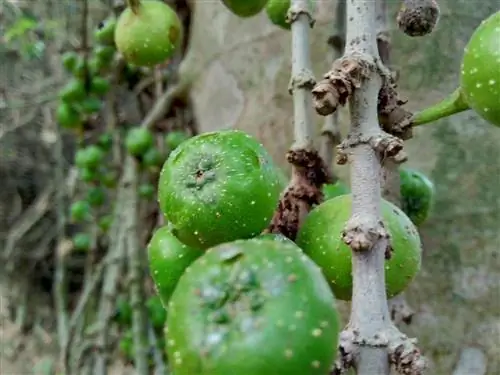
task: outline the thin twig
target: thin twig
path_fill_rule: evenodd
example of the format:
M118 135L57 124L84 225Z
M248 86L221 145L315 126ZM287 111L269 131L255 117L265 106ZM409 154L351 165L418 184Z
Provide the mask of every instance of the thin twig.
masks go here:
M145 308L145 293L144 289L145 271L145 252L140 248L138 238L138 224L137 220L138 212L137 187L138 183L138 168L137 163L132 156L128 156L126 162L128 169L124 172L129 175L127 187L127 195L124 204L126 208L125 217L126 244L128 256L129 274L129 287L132 311L132 324L134 348L134 359L135 369L138 375L148 375L149 371L148 354L148 321L147 312Z
M286 156L288 161L292 166L292 177L280 200L267 231L273 233L280 233L294 241L303 220L313 207L322 202L323 198L322 188L323 184L331 181L327 166L313 145L314 133L311 90L316 81L311 69L310 52L310 28L314 26L314 19L309 8L310 4L309 0L293 0L287 16L291 20L292 42L292 73L289 90L293 95L294 119L294 142Z
M333 162L334 150L337 145L341 143L341 137L339 125L339 116L338 112L334 112L334 113L325 117L324 124L321 132L322 136L320 151L321 156L327 165L332 177L332 182L336 182L336 178L333 173L331 166ZM333 32L327 43L331 46L333 62L334 61L342 56L345 43L345 18L346 0L338 0L335 12L335 20L333 26Z
M115 310L115 300L123 263L118 261L110 264L106 267L98 313L97 314L97 319L102 326L97 338L96 344L99 351L96 360L94 370L95 375L107 375L109 336L110 323ZM110 236L110 241L108 253L112 254L118 259L124 259L126 255L125 241L126 235L125 229L122 222L124 218L124 211L125 205L120 204L116 206ZM131 177L129 161L125 161L124 171L118 189L115 201L124 202L127 194L127 186Z

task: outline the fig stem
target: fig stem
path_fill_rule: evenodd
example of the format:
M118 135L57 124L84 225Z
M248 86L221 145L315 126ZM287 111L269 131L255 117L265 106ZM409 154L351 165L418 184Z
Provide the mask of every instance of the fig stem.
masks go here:
M127 0L127 3L128 5L131 9L134 14L138 14L138 10L141 3L141 0Z
M411 119L412 126L418 126L431 123L438 120L470 109L470 106L466 102L461 88L457 88L449 95L441 101L419 112L415 113Z
M312 65L310 55L310 30L314 24L311 7L307 0L292 0L288 13L288 18L291 22L292 42L292 74L289 86L289 91L293 95L294 125L294 141L293 149L310 149L313 144L314 133L311 90L315 84L315 79L312 70Z

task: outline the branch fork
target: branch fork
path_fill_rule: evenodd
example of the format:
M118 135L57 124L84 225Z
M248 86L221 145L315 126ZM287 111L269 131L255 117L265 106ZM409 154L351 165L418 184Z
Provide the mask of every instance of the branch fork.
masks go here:
M364 214L362 215L353 215L346 225L342 233L342 240L354 251L367 251L374 247L375 244L381 239L385 239L389 240L389 233L385 228L383 222L376 217ZM376 223L376 225L372 224Z
M341 142L341 144L337 146L337 164L342 165L346 164L348 161L348 152L355 146L363 144L370 145L382 161L390 159L399 164L403 163L407 160L407 156L403 149L404 145L402 139L391 135L383 131L379 131L375 134L370 136L350 133L345 140Z
M279 202L267 232L274 233L279 233L284 235L294 241L298 231L303 221L312 208L321 203L324 197L321 188L323 184L330 182L331 178L326 165L316 150L304 150L290 150L287 154L287 160L292 166L292 177Z

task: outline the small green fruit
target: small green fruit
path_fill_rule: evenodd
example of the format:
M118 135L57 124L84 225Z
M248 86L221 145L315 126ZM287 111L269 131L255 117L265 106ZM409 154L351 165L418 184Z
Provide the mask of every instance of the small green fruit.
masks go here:
M152 147L154 142L154 138L151 132L147 129L139 127L130 129L126 137L125 142L126 147L129 153L134 156L139 157L143 155Z
M342 195L349 194L350 190L342 181L338 180L333 184L324 184L322 190L324 195L324 199L325 201L336 197Z
M465 49L462 62L461 69L460 83L462 92L468 105L485 120L494 125L500 126L500 57L499 53L500 47L500 10L481 22L472 35Z
M101 230L101 231L105 233L109 231L113 222L113 216L111 215L106 215L102 217L101 217L98 222L98 225Z
M113 318L120 326L124 327L128 327L132 325L132 317L133 313L132 308L128 300L122 295L117 299L116 306L116 312Z
M164 164L165 159L161 152L156 148L152 147L144 154L142 158L142 162L145 167L160 167Z
M291 25L287 21L287 14L291 4L291 0L269 0L266 5L266 12L268 16L272 23L284 29L289 30L291 29Z
M169 343L167 347L169 358L179 358L179 352L182 360L170 362L176 375L327 375L336 356L339 331L339 319L335 300L320 270L296 245L270 240L251 239L226 243L210 249L188 267L180 279L169 303L167 322Z
M155 187L151 184L141 184L138 189L138 193L140 197L146 199L150 199L154 198L156 191Z
M268 226L278 202L281 191L278 169L261 143L253 137L241 131L235 130L223 130L216 132L204 133L191 138L184 142L172 152L162 168L159 179L158 190L160 208L172 224L176 227L178 236L181 241L191 246L207 248L221 243L255 236Z
M202 250L192 248L180 242L167 225L156 230L150 240L147 247L150 274L155 284L156 289L165 307L174 291L178 281L185 270L193 261L203 254Z
M82 251L87 251L91 249L92 240L90 235L85 233L77 233L73 238L73 245L75 250Z
M308 215L299 231L296 241L297 245L321 268L335 296L339 299L350 300L352 296L352 250L343 242L341 233L351 215L352 195L342 195L324 202L312 210ZM421 263L421 244L419 235L415 226L402 210L388 201L382 200L382 215L385 226L391 236L392 254L391 259L385 261L385 276L387 296L391 298L404 290L418 273Z
M100 45L95 48L94 52L94 56L104 63L108 63L113 60L116 51L113 47L109 46L104 46Z
M125 9L119 17L117 23L115 31L115 41L117 48L128 62L141 66L152 66L163 62L174 55L181 43L183 36L182 24L176 12L168 5L160 1L146 0L142 0L135 13L130 7Z
M134 348L133 331L129 330L125 332L124 336L121 337L119 343L119 349L121 354L124 358L124 359L129 361L133 361L134 357L134 352L135 354Z
M407 168L400 168L400 177L401 185L400 185L402 209L415 225L419 226L425 222L429 216L433 206L435 193L434 184L421 172Z
M97 113L101 110L103 105L101 100L98 98L91 96L82 100L79 104L79 108L81 112L88 115L92 114Z
M94 33L94 37L97 42L104 45L108 45L113 46L114 44L114 34L117 21L114 16L109 18L99 23Z
M231 12L240 17L245 18L254 16L261 12L265 7L268 0L222 0L222 2Z
M179 145L185 141L190 138L189 135L184 132L180 131L172 131L167 134L165 138L165 144L167 148L170 152L176 149Z
M86 62L83 56L78 56L75 66L73 70L73 75L76 77L81 79L85 77L86 67Z
M97 141L97 145L102 149L105 151L109 151L111 148L113 144L113 135L110 133L105 133L100 135Z
M82 120L80 115L78 111L74 109L72 105L63 101L59 103L59 104L56 110L56 118L61 127L69 129L74 129L80 127L82 124Z
M80 101L86 98L86 92L84 82L78 79L71 79L61 90L59 94L60 98L64 101L69 102Z
M117 173L114 171L107 171L103 173L102 173L100 177L100 180L104 186L108 188L112 188L116 187L118 178Z
M161 300L158 296L153 296L146 301L146 305L148 310L150 320L152 325L156 330L160 330L164 328L167 318L167 314Z
M81 168L79 171L79 177L83 182L92 183L90 182L95 182L98 178L98 176L95 170L87 168Z
M109 90L110 88L110 84L108 80L104 78L98 76L94 77L93 76L90 87L90 92L97 95L102 95L106 94Z
M75 156L75 163L78 168L85 169L95 169L99 167L101 163L104 158L104 153L97 145L91 145L79 150L78 150Z
M73 222L81 222L86 220L90 218L91 216L91 208L89 203L85 201L76 201L71 205L70 210L70 217Z
M74 70L76 66L78 59L78 54L72 51L71 51L64 53L62 56L62 62L64 67L68 72L72 73Z
M96 186L98 187L94 187L90 188L87 194L87 200L91 206L97 207L101 206L105 203L106 199L106 194L105 190L101 187Z

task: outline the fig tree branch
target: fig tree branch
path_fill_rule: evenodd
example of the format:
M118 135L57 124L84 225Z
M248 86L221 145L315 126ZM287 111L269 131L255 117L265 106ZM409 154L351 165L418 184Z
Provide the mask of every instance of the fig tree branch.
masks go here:
M401 373L415 375L423 374L425 362L414 342L399 331L390 320L385 286L384 265L387 250L389 246L389 236L381 217L381 179L382 161L388 158L397 158L403 147L402 141L381 129L378 121L379 93L387 76L387 69L381 64L376 39L376 26L377 4L371 1L347 1L347 17L346 44L344 56L335 62L330 72L325 75L326 79L318 84L313 90L317 104L326 104L315 109L329 109L331 114L339 105L349 104L351 128L349 134L340 146L344 162L350 161L351 167L352 214L342 233L343 240L353 251L353 289L351 315L347 326L340 338L340 353L334 373L343 373L349 366L354 366L358 375L389 374L391 363Z
M144 292L145 269L144 258L145 252L140 248L138 237L139 236L137 218L139 213L138 210L137 186L138 182L138 168L137 163L132 156L127 156L127 165L129 169L128 173L130 178L127 187L127 196L124 205L126 206L125 219L126 244L128 257L129 275L129 287L132 311L132 323L134 350L134 361L135 369L138 375L148 375L149 371L148 350L149 346L148 333L148 320L147 313L145 309L145 290Z
M322 187L330 178L326 165L313 145L314 133L311 90L315 83L315 79L312 72L310 57L310 28L314 26L314 21L308 0L292 0L288 14L288 18L291 23L292 41L292 75L288 91L293 95L294 121L294 142L287 154L287 160L292 166L292 177L281 198L270 225L268 231L274 233L280 233L294 240L302 222L313 206L319 204L323 199Z
M108 253L121 261L110 263L106 268L99 305L99 310L97 313L97 319L101 325L96 341L97 351L97 356L93 373L97 375L106 375L108 362L109 330L111 320L115 310L115 300L118 288L118 284L126 252L125 244L126 236L125 228L123 224L125 203L116 206L114 214L113 223L110 233L110 241ZM116 199L119 202L124 202L127 197L127 187L133 177L131 174L130 160L126 159L122 176L118 188Z

